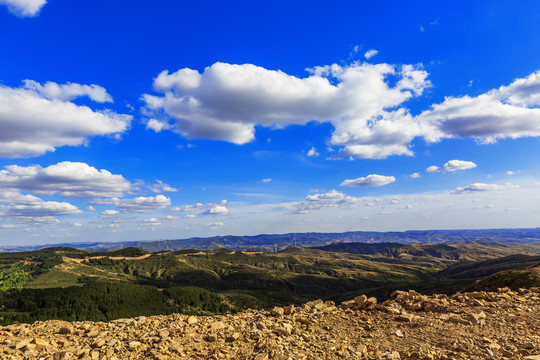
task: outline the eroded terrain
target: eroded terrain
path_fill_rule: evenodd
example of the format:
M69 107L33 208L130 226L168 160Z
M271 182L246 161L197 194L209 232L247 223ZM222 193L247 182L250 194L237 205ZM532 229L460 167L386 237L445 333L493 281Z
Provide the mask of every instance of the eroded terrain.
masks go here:
M203 317L179 315L144 317L103 322L78 322L48 321L31 324L16 324L0 328L0 358L5 359L107 359L312 359L540 359L540 287L515 291L502 287L496 292L472 292L450 296L442 295L423 296L414 291L394 293L391 300L378 304L375 298L361 296L337 305L331 302L313 301L298 307L275 307L272 311L248 310L234 315Z

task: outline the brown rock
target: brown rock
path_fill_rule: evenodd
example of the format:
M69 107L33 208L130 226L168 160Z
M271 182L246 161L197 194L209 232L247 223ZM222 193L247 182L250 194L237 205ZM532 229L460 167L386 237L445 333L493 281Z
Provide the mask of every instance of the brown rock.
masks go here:
M406 322L412 322L414 318L414 315L412 314L405 313L396 317L396 320Z
M63 360L72 358L72 354L68 351L60 351L53 354L53 360Z
M340 304L340 307L345 308L345 309L354 307L356 305L356 301L354 300L347 300L349 301L345 301Z
M25 348L29 343L30 345L31 339L24 339L16 344L15 348L17 349L21 349Z
M295 311L295 307L294 305L290 305L288 306L287 306L283 308L284 314L285 315L292 315Z
M220 322L215 322L210 324L210 329L214 331L221 330L225 328L225 324L223 322L219 321Z
M274 307L271 312L271 315L276 316L280 316L281 318L284 314L284 309L280 307Z
M59 328L57 332L59 334L63 334L67 335L72 333L73 331L72 327L70 326L63 326Z

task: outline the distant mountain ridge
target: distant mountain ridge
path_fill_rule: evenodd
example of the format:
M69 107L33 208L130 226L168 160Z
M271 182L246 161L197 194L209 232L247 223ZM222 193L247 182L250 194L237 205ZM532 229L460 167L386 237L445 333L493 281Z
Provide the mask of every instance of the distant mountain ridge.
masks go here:
M303 233L271 234L263 234L251 236L236 236L232 235L209 237L196 237L185 239L115 242L96 242L66 243L50 245L8 245L0 246L0 251L5 252L38 250L46 247L55 246L71 247L87 251L98 252L116 250L128 247L134 247L152 252L165 250L172 251L190 249L211 250L221 248L227 248L233 250L270 251L279 251L291 246L304 247L319 247L339 243L393 243L404 244L427 243L439 243L451 241L470 241L479 240L518 243L540 241L540 228L532 228L528 229L491 229L469 230L415 230L400 232L386 232L354 231L339 233L317 233L313 232Z
M447 260L476 261L486 257L501 256L506 256L512 254L536 254L534 250L540 243L534 242L523 246L518 243L506 243L498 241L474 240L465 242L463 241L451 241L443 243L429 244L372 243L337 243L320 247L311 247L315 249L332 252L372 255L396 258L403 258L417 256L429 256Z

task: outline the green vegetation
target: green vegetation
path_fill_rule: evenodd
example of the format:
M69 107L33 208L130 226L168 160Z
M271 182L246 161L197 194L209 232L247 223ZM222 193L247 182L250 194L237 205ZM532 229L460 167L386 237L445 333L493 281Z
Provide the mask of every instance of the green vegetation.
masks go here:
M220 313L248 307L263 308L293 303L297 304L319 298L341 301L363 293L385 298L395 289L414 289L421 292L455 292L499 271L527 268L539 262L540 257L534 247L524 245L481 241L405 245L396 243L370 244L345 243L315 248L289 248L279 252L264 253L222 249L201 251L192 249L151 253L135 248L126 248L109 252L91 253L67 247L59 247L20 253L0 253L0 300L1 323L24 322L54 318L69 320L110 320L115 318L176 312L191 313Z
M145 315L170 314L172 313L205 314L223 313L231 310L221 297L204 289L192 287L174 287L160 291L153 286L125 283L91 282L83 286L63 288L13 290L5 292L0 292L1 309L0 314L0 324L4 325L16 322L33 322L38 320L59 319L70 321L82 321L86 320L103 321Z
M12 289L21 289L28 282L29 278L29 274L22 270L17 270L2 276L0 280L0 291L4 291Z

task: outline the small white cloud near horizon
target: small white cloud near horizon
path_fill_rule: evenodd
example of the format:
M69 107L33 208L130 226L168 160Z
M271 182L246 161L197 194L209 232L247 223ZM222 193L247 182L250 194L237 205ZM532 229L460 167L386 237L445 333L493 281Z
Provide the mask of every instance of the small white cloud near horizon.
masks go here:
M190 205L176 206L172 208L171 207L171 211L178 212L193 212L197 211L211 208L215 206L224 206L228 203L225 199L218 202L207 203L205 204L201 203L197 203Z
M414 172L416 173L411 173L413 174L409 175L410 178L415 179L421 177L421 174L418 172Z
M105 210L100 214L104 216L109 216L118 215L120 212L116 210Z
M217 205L215 206L214 206L202 213L202 215L216 215L221 216L230 214L229 213L229 211L225 206L221 205Z
M306 196L305 200L299 203L294 211L295 214L306 214L311 212L311 211L329 207L341 207L348 206L357 202L362 199L345 195L345 194L335 190L330 191L325 193L319 193L308 195Z
M0 5L6 5L9 11L13 14L20 17L34 17L39 13L41 9L47 2L46 0L0 0Z
M147 213L155 211L166 207L170 205L171 203L169 198L163 195L157 195L154 197L138 197L130 199L121 199L117 198L105 199L92 200L90 203L100 205L112 205L129 213Z
M310 157L318 157L319 155L319 153L317 152L315 147L313 145L312 148L307 152L307 156Z
M371 174L367 176L354 179L347 179L342 182L339 186L350 187L376 186L374 187L386 185L392 183L396 180L394 176L386 176L375 174Z
M378 51L374 49L371 49L366 52L365 51L364 57L368 60L372 58L373 57L378 54Z
M474 183L464 187L458 187L456 190L452 191L452 194L456 194L471 193L478 192L493 191L507 189L512 189L519 188L519 185L515 185L510 183L505 183L504 185L494 184L478 183Z
M508 170L510 171L506 171L505 174L511 176L515 174L514 171Z
M452 172L460 170L466 170L471 169L477 167L477 166L478 165L471 161L455 160L450 160L441 167L435 166L429 166L426 170L426 172Z
M272 179L270 178L264 178L266 179L262 179L261 182L264 183L268 183L272 181Z

